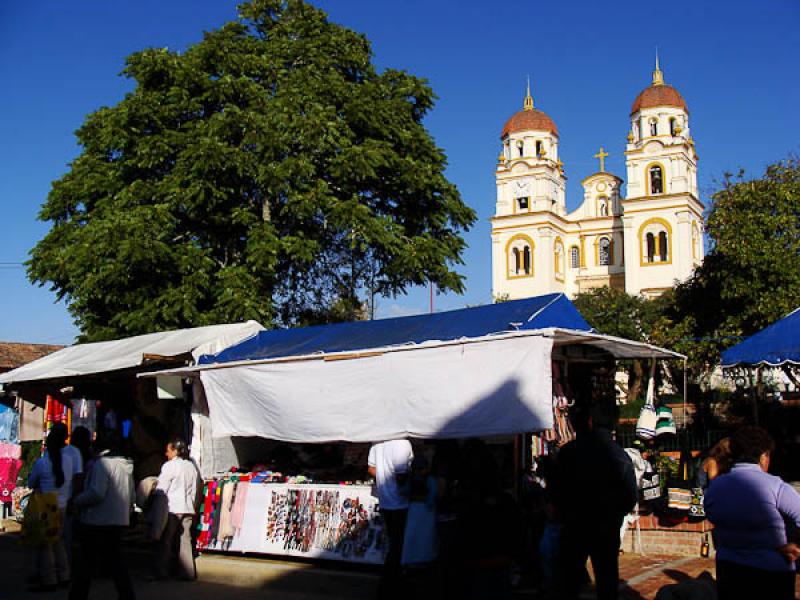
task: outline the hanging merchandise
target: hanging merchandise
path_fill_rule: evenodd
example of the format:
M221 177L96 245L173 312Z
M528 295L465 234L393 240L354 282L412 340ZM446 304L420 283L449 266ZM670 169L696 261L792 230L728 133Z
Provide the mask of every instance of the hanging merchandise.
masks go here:
M118 425L117 416L114 409L108 409L105 415L103 420L103 424L104 428L110 431L115 431Z
M19 427L19 416L18 411L0 404L0 441L14 444L18 443Z
M703 504L704 496L702 488L697 487L691 489L691 503L689 511L691 517L698 517L705 518L704 503Z
M22 461L17 458L0 458L0 503L7 504L11 503L13 499L12 494L16 487L17 476L22 465Z
M48 395L46 399L45 414L45 436L55 423L63 423L67 425L68 431L71 431L71 412L68 406Z
M657 500L662 497L662 492L660 482L660 478L658 473L654 471L649 471L644 474L642 478L641 491L641 498L643 502L651 502Z
M574 405L574 401L569 400L565 391L566 386L562 383L559 365L555 361L552 365L553 397L553 418L555 435L553 440L560 446L565 444L575 439L575 432L569 417L569 409Z
M681 511L690 511L692 504L692 493L690 489L675 487L667 487L668 508Z
M666 406L661 406L656 410L657 417L657 421L655 429L655 435L658 436L669 434L675 435L677 433L672 410Z
M531 457L535 459L549 454L548 443L543 434L536 433L531 435Z
M636 431L637 437L646 440L653 439L656 434L656 428L658 421L658 414L655 408L655 359L652 364L650 377L648 383L647 393L645 403L641 411L637 422Z
M5 442L0 442L0 459L4 458L17 459L21 458L21 446L17 444Z
M72 401L72 428L83 427L94 433L96 429L96 402L85 398Z

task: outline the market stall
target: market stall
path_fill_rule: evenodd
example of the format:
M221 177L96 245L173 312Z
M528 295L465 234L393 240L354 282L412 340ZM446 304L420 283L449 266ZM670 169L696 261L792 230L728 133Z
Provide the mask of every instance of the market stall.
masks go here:
M42 427L43 436L54 422L64 422L70 430L80 425L94 432L101 428L116 430L123 439L124 448L135 460L137 479L158 473L163 460L163 448L168 438L177 434L188 435L190 391L186 392L180 379L167 382L137 379L136 374L145 370L194 364L201 355L222 350L262 331L263 327L253 320L245 323L217 325L149 334L118 340L70 346L0 375L3 390L20 396L44 409Z
M380 563L384 544L379 515L368 487L329 481L285 484L250 465L265 458L252 450L252 439L278 440L287 443L362 443L407 437L416 440L459 439L492 436L520 458L524 452L517 435L553 429L553 363L578 371L586 364L613 365L614 358L684 358L677 354L648 345L593 333L569 300L559 294L439 314L289 330L266 331L215 356L202 357L198 366L147 374L143 377L193 377L195 389L193 454L208 480L199 547L213 550L296 555ZM221 444L229 444L229 464L242 472L215 473ZM235 493L244 480L247 484L244 500ZM236 486L225 498L223 493L232 480Z

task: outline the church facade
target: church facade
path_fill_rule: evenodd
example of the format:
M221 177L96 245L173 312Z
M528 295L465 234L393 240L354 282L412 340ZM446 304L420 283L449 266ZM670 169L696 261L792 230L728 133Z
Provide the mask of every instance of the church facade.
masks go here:
M566 210L566 179L559 155L559 134L555 123L543 111L536 109L529 88L522 110L510 116L501 133L502 149L496 169L497 198L495 215L492 219L492 246L493 294L495 298L513 299L562 291L571 297L596 287L611 286L635 295L655 296L688 277L704 258L702 205L697 188L697 156L689 125L689 112L680 92L665 82L657 60L651 85L639 94L632 105L626 150L627 194L622 196L622 178L605 171L603 147L595 157L600 159L600 170L583 179L584 202L571 213Z

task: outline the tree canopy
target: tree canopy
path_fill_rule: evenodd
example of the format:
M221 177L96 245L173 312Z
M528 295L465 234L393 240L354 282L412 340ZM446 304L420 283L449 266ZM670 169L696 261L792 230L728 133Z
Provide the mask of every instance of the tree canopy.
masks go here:
M800 159L789 158L769 166L762 178L747 179L743 173L725 176L718 191L713 194L706 227L711 248L703 263L688 280L658 298L648 300L608 288L602 288L578 295L574 302L590 324L601 332L664 346L689 356L689 364L698 375L717 363L720 351L783 317L800 305Z
M421 122L436 98L426 81L400 70L375 71L367 38L328 20L325 13L300 0L253 0L239 6L239 20L204 34L203 40L182 52L151 48L131 55L123 72L136 87L119 104L93 112L77 132L82 152L53 186L39 216L52 227L32 251L27 271L32 282L49 286L68 307L85 340L98 340L173 328L255 319L263 323L302 324L354 318L370 294L397 295L411 286L432 282L441 290L463 291L462 277L454 270L466 245L460 234L471 226L476 217L444 174L447 160Z
M691 279L677 286L672 314L676 318L683 318L687 329L693 332L698 345L696 350L713 364L720 350L737 342L737 336L748 336L786 315L800 305L800 172L800 159L789 158L767 167L764 177L748 180L742 170L735 176L727 174L722 182L721 187L712 197L712 204L707 221L707 231L711 245L710 251Z

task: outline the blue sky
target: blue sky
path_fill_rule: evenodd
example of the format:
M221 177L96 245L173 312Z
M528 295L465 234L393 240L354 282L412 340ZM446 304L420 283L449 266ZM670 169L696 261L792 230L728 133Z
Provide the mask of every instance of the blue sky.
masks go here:
M437 311L491 301L489 223L494 207L494 169L503 122L522 105L526 76L530 74L535 105L553 118L559 127L561 156L568 176L568 208L573 209L583 196L578 181L598 168L592 156L602 144L610 154L606 169L625 177L623 154L630 105L638 92L650 82L654 52L658 46L666 81L676 86L688 103L693 136L698 146L701 199L705 202L724 172L742 167L755 176L768 164L800 150L800 82L797 76L800 53L800 2L789 0L740 1L680 0L664 5L622 1L510 2L411 0L327 0L314 3L327 11L332 20L363 33L371 40L377 66L399 68L427 78L440 99L425 123L449 159L448 175L480 219L466 236L469 246L461 272L467 277L467 294L436 297ZM236 17L235 0L138 0L134 2L87 0L41 0L0 2L0 223L0 340L69 344L77 333L63 303L56 303L53 292L30 285L20 264L49 227L35 218L53 180L59 178L79 152L74 133L88 113L121 100L131 83L118 76L128 54L146 47L184 48L200 39L203 32ZM378 315L391 316L427 311L428 290L418 288L405 297L379 300Z

